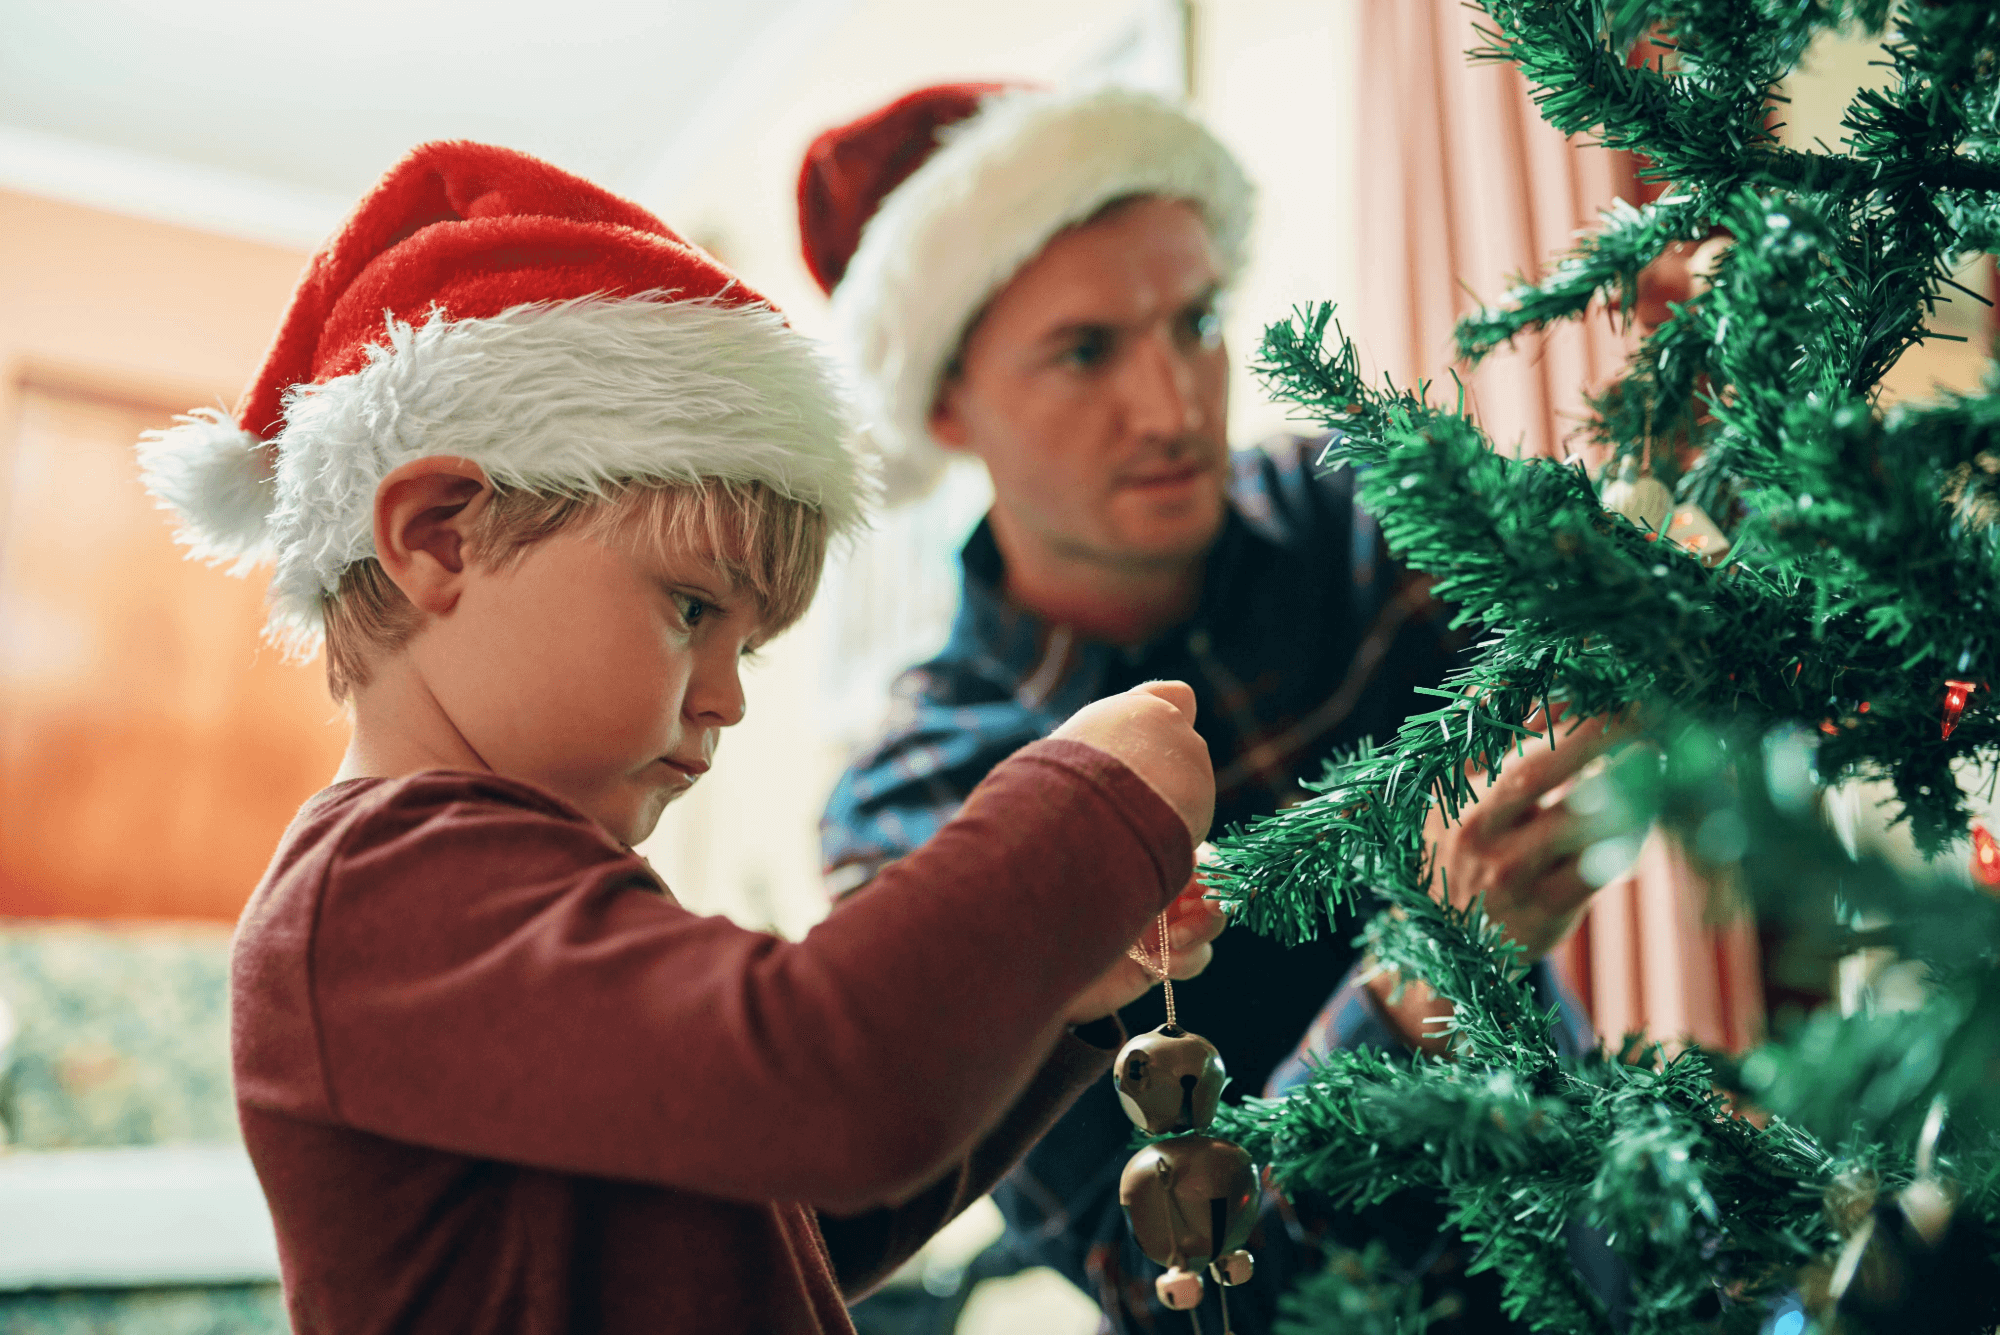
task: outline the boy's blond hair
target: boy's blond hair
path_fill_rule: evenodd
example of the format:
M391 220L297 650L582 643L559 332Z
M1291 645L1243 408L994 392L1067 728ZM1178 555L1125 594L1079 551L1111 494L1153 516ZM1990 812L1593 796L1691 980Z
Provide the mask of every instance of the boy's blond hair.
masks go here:
M593 495L570 495L498 488L472 530L465 559L500 569L519 559L535 544L569 530L599 537L626 536L659 552L692 552L711 562L758 604L764 640L775 635L801 618L816 592L825 559L829 525L822 509L784 496L763 483L734 483L712 480L702 483L639 483ZM421 627L423 616L372 557L350 565L341 575L338 589L322 598L328 687L336 701L346 701L370 680L371 668L381 655L398 650Z

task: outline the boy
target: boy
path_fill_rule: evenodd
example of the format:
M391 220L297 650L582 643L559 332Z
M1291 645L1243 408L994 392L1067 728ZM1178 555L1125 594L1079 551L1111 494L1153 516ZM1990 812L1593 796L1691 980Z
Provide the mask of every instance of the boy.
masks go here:
M796 945L684 912L631 848L709 765L719 731L743 717L738 660L804 612L829 539L858 524L865 485L819 363L768 305L642 210L531 158L478 144L423 146L392 171L313 261L238 414L191 417L142 446L148 486L181 515L196 555L274 565L272 630L299 649L325 639L331 688L352 707L353 741L333 785L304 806L239 923L232 980L234 1069L245 1138L273 1210L294 1328L316 1331L842 1331L845 1308L997 1177L1109 1062L1124 1033L1111 1013L1145 986L1123 951L1183 889L1213 804L1213 782L1185 686L1159 682L1095 706L994 772L948 828ZM1177 903L1177 957L1198 970L1220 918L1189 899Z

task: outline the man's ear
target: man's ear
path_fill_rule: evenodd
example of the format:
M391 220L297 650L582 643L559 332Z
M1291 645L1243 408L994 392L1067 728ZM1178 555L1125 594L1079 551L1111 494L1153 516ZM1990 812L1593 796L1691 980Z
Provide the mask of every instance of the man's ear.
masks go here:
M468 458L436 456L415 460L392 471L377 487L374 508L374 540L377 559L390 579L418 609L435 615L450 611L458 599L465 571L465 551L473 526L493 498L493 488L482 468Z
M955 372L948 372L933 403L927 424L934 443L953 454L970 452L971 432L965 419L962 401L964 393L963 376Z

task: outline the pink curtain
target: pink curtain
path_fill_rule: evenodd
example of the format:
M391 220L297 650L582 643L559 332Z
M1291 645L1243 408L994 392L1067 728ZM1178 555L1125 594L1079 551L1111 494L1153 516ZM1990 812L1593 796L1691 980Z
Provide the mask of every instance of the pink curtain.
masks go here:
M1541 121L1518 72L1507 63L1470 63L1464 53L1485 43L1475 29L1476 11L1453 0L1366 0L1362 7L1359 174L1361 283L1350 332L1358 334L1364 357L1405 386L1420 377L1435 381L1434 395L1451 396L1452 328L1459 317L1500 298L1518 276L1536 274L1545 259L1567 249L1615 198L1633 194L1630 158L1566 139ZM1583 391L1612 378L1626 355L1627 342L1607 317L1525 337L1468 373L1459 367L1478 417L1501 447L1556 457L1583 418Z
M1362 260L1356 302L1340 318L1362 348L1365 368L1405 386L1430 379L1434 399L1456 396L1451 370L1464 379L1469 403L1500 449L1556 457L1579 451L1585 392L1615 377L1631 345L1608 314L1570 323L1546 335L1525 335L1474 369L1453 365L1452 329L1459 316L1499 299L1519 276L1533 277L1618 197L1637 197L1631 158L1562 136L1541 121L1519 73L1507 63L1469 63L1466 52L1485 43L1475 28L1484 16L1455 0L1362 0L1357 182ZM1657 836L1648 843L1632 875L1607 887L1555 957L1608 1039L1636 1030L1667 1043L1685 1038L1737 1051L1760 1035L1764 1014L1755 933L1747 922L1714 927L1703 922L1701 888Z

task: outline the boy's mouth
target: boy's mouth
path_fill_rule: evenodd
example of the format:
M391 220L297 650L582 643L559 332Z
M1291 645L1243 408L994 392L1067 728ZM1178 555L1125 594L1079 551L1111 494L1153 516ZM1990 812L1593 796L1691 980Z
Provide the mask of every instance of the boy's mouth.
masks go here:
M691 758L679 758L671 756L661 756L659 762L687 776L691 782L707 772L711 765L706 760Z

